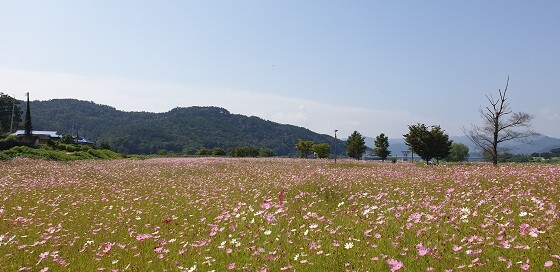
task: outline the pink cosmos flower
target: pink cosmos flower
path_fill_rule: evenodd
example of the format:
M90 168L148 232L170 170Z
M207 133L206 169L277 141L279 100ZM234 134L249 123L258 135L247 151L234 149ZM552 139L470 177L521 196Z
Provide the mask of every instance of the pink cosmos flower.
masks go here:
M153 236L150 234L138 234L136 237L137 241L142 241L146 239L150 238Z
M268 200L265 200L261 206L263 209L267 210L271 208L271 205L270 200L266 199Z
M37 265L49 256L49 252L48 251L46 252L40 253L40 258L36 264Z
M429 248L423 247L425 246L421 243L420 243L416 245L418 252L419 257L420 256L424 256L430 253L431 250Z
M544 267L549 267L553 265L553 262L552 261L548 261L544 263Z
M393 259L389 259L388 261L387 259L387 265L388 263L391 267L391 272L396 271L402 268L403 267L403 263L397 260Z
M235 269L236 264L234 263L230 263L227 265L227 269L230 270Z
M281 270L287 270L292 268L292 265L290 264L288 264L283 267L279 269Z
M520 268L523 270L528 270L530 267L531 266L527 263L522 263Z
M522 235L526 235L527 233L527 231L529 227L529 225L525 223L524 223L520 225L520 232Z

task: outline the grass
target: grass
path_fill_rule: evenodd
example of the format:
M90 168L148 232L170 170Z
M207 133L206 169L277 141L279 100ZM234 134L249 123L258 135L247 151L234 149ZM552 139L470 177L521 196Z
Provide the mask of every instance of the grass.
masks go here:
M323 160L196 158L161 159L62 162L19 159L0 162L0 271L41 271L78 270L121 271L220 271L228 270L269 271L431 271L461 270L488 271L519 270L558 270L560 259L559 193L560 166L548 164L506 164L496 169L486 164L423 166L405 163L362 162L342 160L336 164Z

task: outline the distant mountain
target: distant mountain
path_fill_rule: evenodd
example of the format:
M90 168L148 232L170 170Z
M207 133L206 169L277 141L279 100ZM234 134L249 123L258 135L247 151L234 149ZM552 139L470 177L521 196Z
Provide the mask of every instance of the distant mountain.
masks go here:
M209 149L217 147L227 149L240 146L252 146L260 148L268 148L274 151L276 155L286 156L296 154L295 145L299 139L312 140L318 143L325 143L334 144L335 139L329 135L319 134L302 127L272 122L253 116L249 117L230 113L227 109L216 107L198 107L176 108L164 113L136 112L124 112L109 106L72 99L56 99L47 101L31 101L32 122L35 130L54 130L64 134L78 134L96 141L107 141L115 149L120 152L132 154L153 154L160 150L174 152L193 153L196 149L205 148ZM345 144L338 139L337 145L341 147Z
M516 141L505 142L502 146L507 148L508 152L514 154L524 154L529 155L533 153L539 153L548 152L552 149L556 148L560 148L560 139L546 136L544 135L540 135L531 138L528 144ZM450 136L450 140L457 143L464 143L469 149L469 153L473 156L479 156L480 152L477 146L469 140L467 136ZM393 155L402 155L401 151L408 150L408 146L405 143L403 138L398 139L389 139L389 149ZM367 147L374 147L375 137L366 137L365 141Z

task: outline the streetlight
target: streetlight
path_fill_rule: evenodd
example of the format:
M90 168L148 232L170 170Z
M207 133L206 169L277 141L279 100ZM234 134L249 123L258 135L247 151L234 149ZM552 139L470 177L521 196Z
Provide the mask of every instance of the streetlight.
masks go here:
M335 163L336 165L337 155L337 138L336 134L338 131L336 128L334 131L335 145L334 143L335 151Z

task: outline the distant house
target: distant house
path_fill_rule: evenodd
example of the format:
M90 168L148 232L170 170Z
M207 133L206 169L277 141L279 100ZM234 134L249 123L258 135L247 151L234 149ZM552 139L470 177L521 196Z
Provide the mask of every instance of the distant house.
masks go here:
M77 139L77 141L75 137L74 138L76 141L76 143L81 144L89 145L93 146L95 143L89 139L84 137L79 136Z
M60 140L62 136L56 131L32 131L32 135L36 137L39 141L40 142L47 142L50 140ZM25 130L19 130L14 133L11 135L21 138L25 137Z

